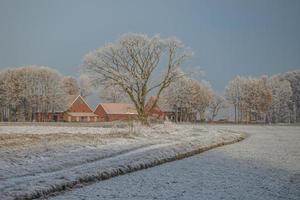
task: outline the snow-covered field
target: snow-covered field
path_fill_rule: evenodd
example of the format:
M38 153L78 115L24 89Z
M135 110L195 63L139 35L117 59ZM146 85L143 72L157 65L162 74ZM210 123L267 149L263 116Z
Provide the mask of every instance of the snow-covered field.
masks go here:
M30 198L37 197L57 191L60 191L79 184L97 180L102 180L110 177L145 168L169 161L182 158L208 149L212 147L234 142L243 138L243 133L224 128L220 128L216 126L192 125L177 125L166 123L145 128L138 125L132 127L114 128L92 127L29 126L0 126L0 199L12 199L16 197Z
M219 126L220 129L229 129L239 132L245 132L248 136L245 140L231 145L226 145L186 159L168 163L148 169L102 181L61 194L49 199L58 200L90 200L95 199L150 200L157 199L180 200L195 200L199 199L220 200L241 200L300 200L300 127L290 126Z

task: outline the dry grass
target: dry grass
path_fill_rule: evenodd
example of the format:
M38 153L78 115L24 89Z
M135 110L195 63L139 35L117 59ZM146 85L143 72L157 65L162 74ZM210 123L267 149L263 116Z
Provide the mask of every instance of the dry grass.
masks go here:
M47 144L48 147L55 146L62 144L66 145L67 144L82 144L80 145L89 144L104 144L106 139L118 139L116 138L125 139L133 139L134 137L132 133L126 132L113 132L108 134L70 134L66 133L56 134L0 134L0 150L14 150L28 148L32 148Z

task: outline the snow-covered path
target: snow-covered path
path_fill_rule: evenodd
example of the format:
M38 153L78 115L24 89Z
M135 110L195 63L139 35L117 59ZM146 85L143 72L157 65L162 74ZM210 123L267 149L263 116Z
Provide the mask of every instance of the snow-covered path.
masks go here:
M79 200L90 199L192 199L237 199L250 200L254 199L258 200L275 199L300 199L300 127L266 126L220 126L221 129L229 129L235 131L242 131L248 133L249 137L243 141L235 144L225 146L205 152L199 155L148 169L117 177L73 190L51 198L52 200L81 199Z

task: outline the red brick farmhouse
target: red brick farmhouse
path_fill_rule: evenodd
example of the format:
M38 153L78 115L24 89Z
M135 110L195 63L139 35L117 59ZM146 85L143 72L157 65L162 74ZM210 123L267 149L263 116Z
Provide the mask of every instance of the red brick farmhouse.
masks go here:
M93 113L93 111L80 95L71 103L71 104L69 108L64 112L63 116L63 120L67 122L96 122L98 121L98 117L97 115Z
M96 108L94 112L96 114L99 116L99 121L124 121L137 119L138 114L135 108L132 104L120 103L100 103Z
M93 113L93 111L80 95L70 99L71 101L69 102L68 109L64 111L58 111L45 113L41 112L37 112L35 117L36 121L41 122L47 122L51 121L60 122L64 121L67 122L96 122L98 121L98 117L97 115Z

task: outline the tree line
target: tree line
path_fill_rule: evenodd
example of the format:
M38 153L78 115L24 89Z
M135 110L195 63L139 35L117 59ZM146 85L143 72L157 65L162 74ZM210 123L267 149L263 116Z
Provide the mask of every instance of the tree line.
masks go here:
M260 122L261 123L291 123L300 122L300 70L289 72L272 76L250 77L246 77L238 76L229 82L224 91L224 95L219 95L215 93L207 82L195 80L187 76L177 80L169 87L165 90L160 101L160 105L172 111L176 114L175 121L195 121L196 114L200 115L198 120L205 121L214 121L224 108L228 112L233 111L234 119L236 123Z
M78 80L73 77L68 76L64 76L57 71L48 67L38 66L26 66L12 69L5 69L0 71L0 121L35 121L35 113L41 113L46 120L46 115L49 113L64 111L67 107L69 100L80 93L85 96L88 95L88 88L85 84L85 78L80 77ZM80 85L81 81L83 83L81 88Z
M12 69L0 70L0 121L34 121L35 113L39 112L46 115L52 112L63 111L67 108L69 100L80 94L84 97L90 95L92 91L96 91L102 100L110 102L129 102L133 104L138 112L139 120L144 124L148 124L147 117L146 103L150 96L155 96L151 109L158 105L165 111L173 113L175 121L180 122L188 121L192 122L197 120L206 121L214 121L221 110L233 108L235 122L244 122L259 121L272 123L287 122L300 122L300 70L269 77L265 76L259 77L244 77L238 76L228 83L223 95L216 94L211 88L209 83L199 79L202 77L192 78L183 72L182 67L188 59L192 56L192 52L179 40L175 38L162 38L158 36L150 37L146 35L130 33L122 36L116 41L99 48L89 53L84 57L80 77L76 78L68 76L64 76L57 71L47 67L35 66L28 66Z
M235 122L245 122L261 120L261 121L269 123L291 123L300 121L300 70L297 70L269 77L263 76L258 78L244 77L238 76L229 83L225 91L225 96L227 100L234 108Z

